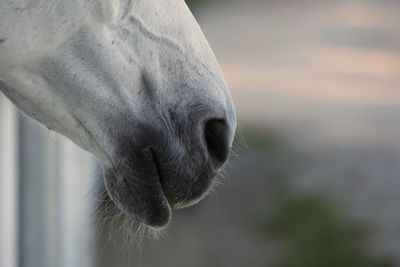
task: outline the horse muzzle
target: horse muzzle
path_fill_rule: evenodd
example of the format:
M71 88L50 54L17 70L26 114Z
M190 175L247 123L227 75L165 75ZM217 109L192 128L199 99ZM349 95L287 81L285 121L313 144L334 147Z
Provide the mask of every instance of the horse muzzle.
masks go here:
M205 196L211 187L215 177L228 158L233 140L235 127L233 119L227 115L224 109L204 108L200 112L198 108L194 112L190 112L178 118L176 113L170 109L155 116L148 117L135 128L135 133L122 137L116 137L119 143L118 148L112 160L112 167L105 169L105 184L110 197L119 209L136 220L154 228L162 228L169 223L171 216L171 210L185 207L195 204Z

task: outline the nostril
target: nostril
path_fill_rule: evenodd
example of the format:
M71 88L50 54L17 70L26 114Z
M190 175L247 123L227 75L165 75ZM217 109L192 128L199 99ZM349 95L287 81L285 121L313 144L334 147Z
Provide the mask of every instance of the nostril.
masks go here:
M230 144L229 141L229 128L225 120L221 119L211 119L206 122L204 128L205 134L205 138L207 145L208 151L213 159L215 160L218 166L222 165L227 159L229 155Z

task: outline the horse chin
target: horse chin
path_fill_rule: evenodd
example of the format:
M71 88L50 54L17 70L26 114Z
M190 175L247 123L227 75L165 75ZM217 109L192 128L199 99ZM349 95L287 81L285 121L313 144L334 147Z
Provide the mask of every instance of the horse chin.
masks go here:
M155 229L161 229L167 226L171 219L171 207L163 191L158 175L157 170L154 164L147 166L141 174L137 171L128 171L122 168L105 170L105 174L104 176L106 189L109 196L117 208L129 218L139 223L143 223L148 226ZM141 165L142 169L145 165Z

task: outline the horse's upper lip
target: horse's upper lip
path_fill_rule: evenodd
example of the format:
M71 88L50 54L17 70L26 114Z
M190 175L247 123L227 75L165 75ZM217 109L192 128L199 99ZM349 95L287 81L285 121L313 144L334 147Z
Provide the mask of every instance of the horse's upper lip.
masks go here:
M169 193L168 187L166 184L165 174L162 173L162 164L158 159L156 150L149 148L150 153L151 153L158 176L159 181L162 191L163 194L169 205L172 209L182 209L193 205L197 203L207 194L208 190L205 190L202 194L202 196L200 196L194 199L188 200L190 199L186 199L183 201L177 201L171 193ZM199 179L198 176L197 179Z
M161 174L159 162L157 158L157 156L155 150L151 148L148 148L149 151L153 159L155 168L156 168L157 173L160 185L163 192L162 192L167 200L171 208L173 208L173 203L171 203L171 201L168 197L165 190L165 186L163 178L163 175Z

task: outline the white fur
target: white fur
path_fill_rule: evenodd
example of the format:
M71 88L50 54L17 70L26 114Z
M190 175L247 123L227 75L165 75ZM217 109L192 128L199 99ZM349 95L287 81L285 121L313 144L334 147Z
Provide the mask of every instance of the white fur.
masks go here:
M208 80L209 85L190 92L194 98L202 96L218 103L230 113L233 113L232 103L223 78L213 54L198 25L183 0L9 0L1 0L0 5L0 89L23 111L52 129L68 137L83 148L92 152L105 164L109 164L113 153L113 140L108 134L108 130L102 119L104 115L117 117L121 114L134 114L142 105L150 105L138 97L139 84L143 73L148 75L157 95L168 102L173 102L177 96L172 92L167 90L175 76L182 73L168 73L168 64L188 64L180 69L187 72L187 83L197 86L201 76ZM228 114L233 125L235 114Z

